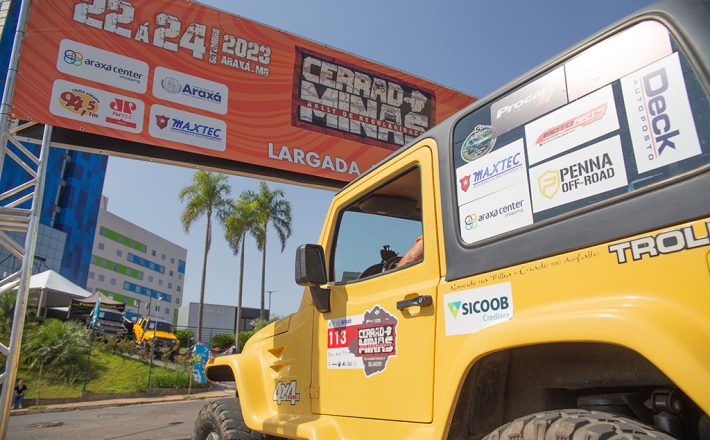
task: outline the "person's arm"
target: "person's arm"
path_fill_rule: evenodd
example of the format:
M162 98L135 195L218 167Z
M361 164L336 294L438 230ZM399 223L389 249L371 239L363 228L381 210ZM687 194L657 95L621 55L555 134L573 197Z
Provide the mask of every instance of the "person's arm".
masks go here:
M400 267L423 258L423 239L421 235L416 241L414 245L406 252L397 264L397 267Z

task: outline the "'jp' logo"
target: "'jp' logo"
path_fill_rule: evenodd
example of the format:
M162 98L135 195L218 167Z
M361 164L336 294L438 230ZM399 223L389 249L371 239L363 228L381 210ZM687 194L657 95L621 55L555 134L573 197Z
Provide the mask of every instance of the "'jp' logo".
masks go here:
M64 60L67 64L79 66L82 65L84 58L83 54L79 52L68 49L64 53Z

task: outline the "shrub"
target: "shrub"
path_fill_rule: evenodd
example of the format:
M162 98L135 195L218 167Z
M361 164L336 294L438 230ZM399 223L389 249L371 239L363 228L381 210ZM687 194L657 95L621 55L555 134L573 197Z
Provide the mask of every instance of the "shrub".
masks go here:
M190 373L184 370L153 369L151 383L151 388L187 388L189 385L189 379Z
M243 350L243 348L248 340L255 334L255 331L244 331L240 332L240 346Z
M191 346L194 341L194 334L191 330L187 329L180 329L175 332L175 336L179 341L181 347L187 347Z
M43 324L30 329L27 333L27 338L22 348L22 353L27 364L31 369L39 369L41 365L53 377L58 378L67 383L74 383L82 377L84 373L87 359L89 336L83 324L75 321L61 321L54 319L47 319Z
M222 334L217 334L212 337L211 342L211 347L221 350L225 350L233 345L235 341L235 335L228 333L220 333Z

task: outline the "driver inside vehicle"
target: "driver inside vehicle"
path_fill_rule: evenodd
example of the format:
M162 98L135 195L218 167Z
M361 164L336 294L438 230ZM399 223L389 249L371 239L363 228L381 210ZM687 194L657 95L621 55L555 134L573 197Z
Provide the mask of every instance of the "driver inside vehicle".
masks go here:
M423 258L424 248L423 237L420 235L410 249L403 255L399 261L396 266L398 268L408 264L419 260Z

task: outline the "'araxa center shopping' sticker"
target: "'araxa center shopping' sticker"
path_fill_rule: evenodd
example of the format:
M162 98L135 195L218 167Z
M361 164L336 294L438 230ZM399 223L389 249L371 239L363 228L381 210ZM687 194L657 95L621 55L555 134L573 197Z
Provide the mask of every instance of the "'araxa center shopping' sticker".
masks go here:
M678 55L676 53L621 79L624 99L638 172L643 173L702 153L694 124Z
M362 369L367 377L384 371L389 358L396 356L397 346L397 318L380 306L376 305L370 310L366 310L364 314L329 320L328 324L327 347L327 369Z

